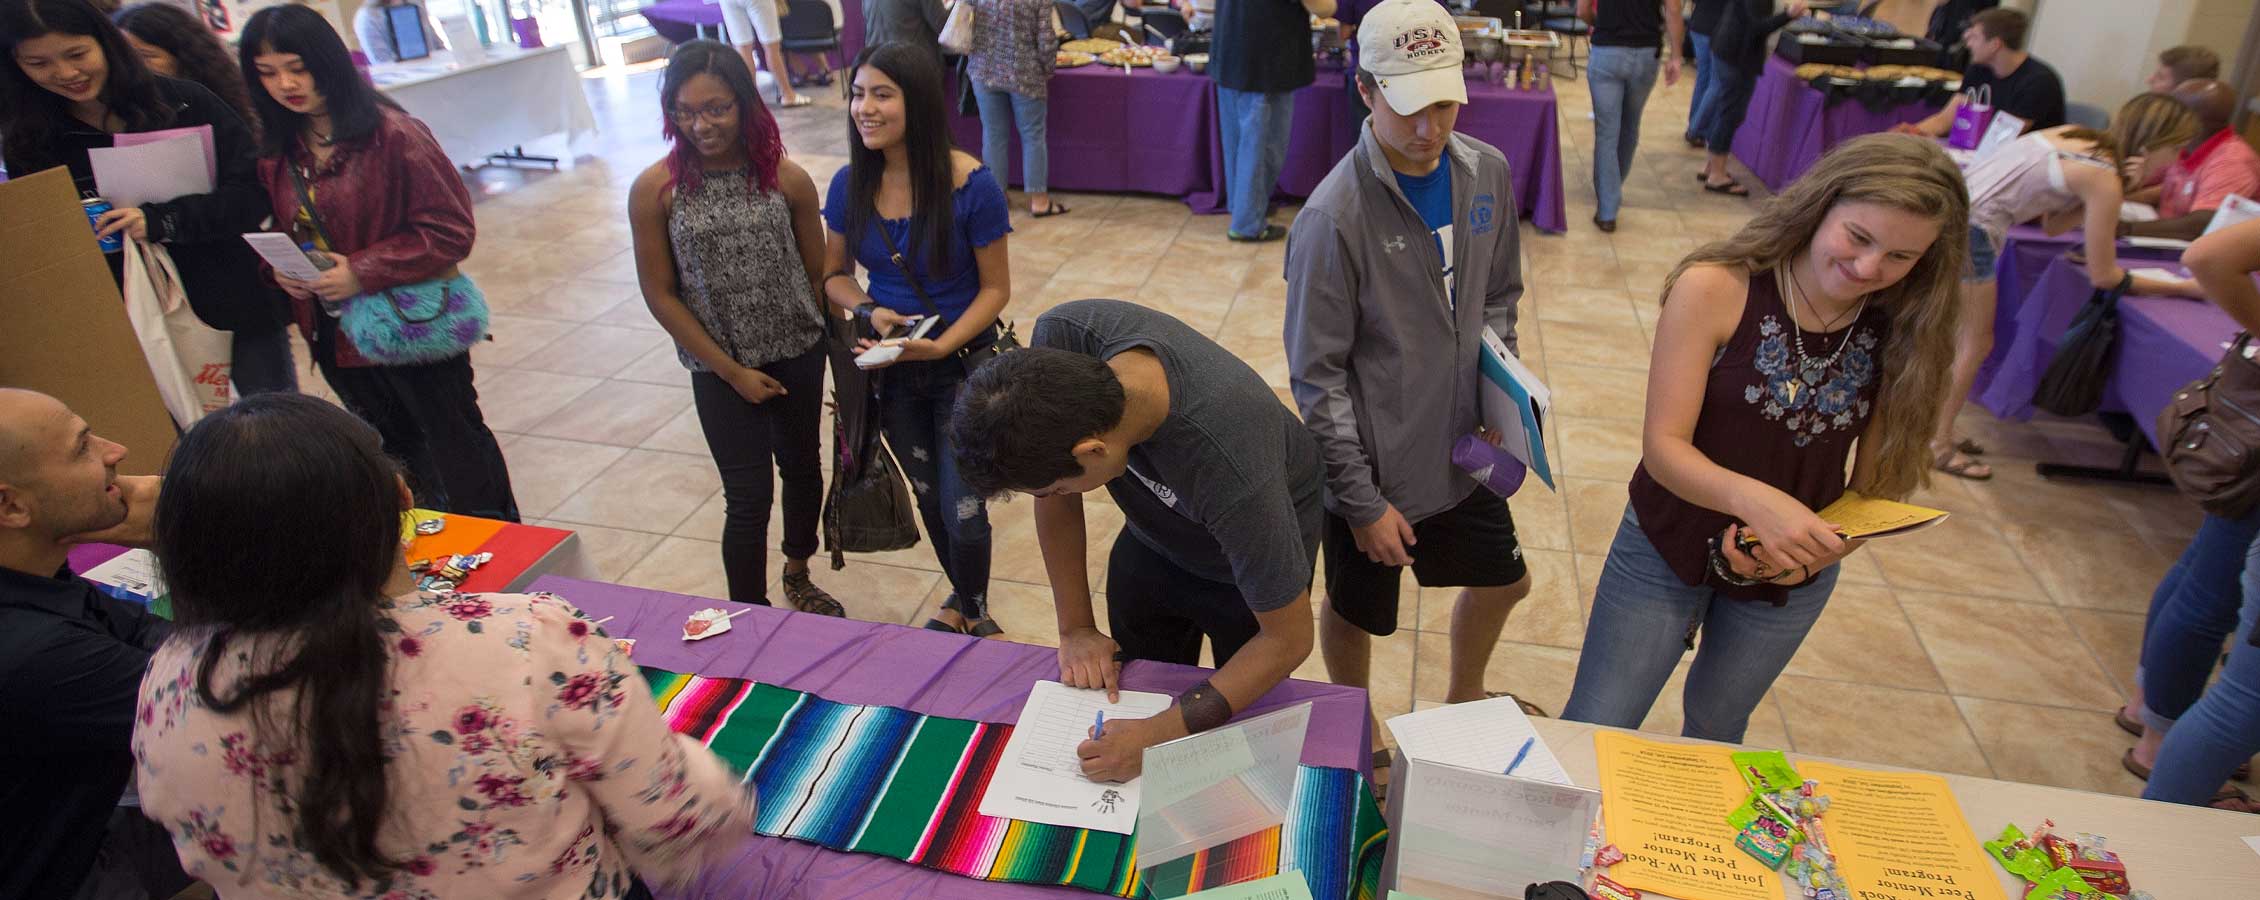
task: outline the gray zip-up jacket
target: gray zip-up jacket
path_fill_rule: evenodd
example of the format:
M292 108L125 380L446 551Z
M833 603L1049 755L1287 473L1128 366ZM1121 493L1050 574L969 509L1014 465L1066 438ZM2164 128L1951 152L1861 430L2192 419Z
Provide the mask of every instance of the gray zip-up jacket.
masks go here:
M1454 443L1480 425L1477 384L1482 329L1488 324L1514 350L1518 300L1523 292L1516 211L1506 158L1496 148L1455 133L1443 161L1452 168L1454 266L1449 293L1441 275L1444 264L1430 230L1404 195L1371 127L1363 127L1359 145L1319 184L1294 222L1286 248L1287 301L1285 335L1293 392L1305 422L1318 439L1328 476L1327 508L1357 526L1372 524L1391 504L1412 523L1455 507L1477 487L1449 459Z

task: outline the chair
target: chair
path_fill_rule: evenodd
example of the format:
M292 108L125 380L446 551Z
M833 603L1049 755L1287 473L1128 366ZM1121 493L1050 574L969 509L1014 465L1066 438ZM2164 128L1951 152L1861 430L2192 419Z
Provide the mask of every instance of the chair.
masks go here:
M1140 16L1145 38L1144 43L1156 46L1166 46L1169 40L1190 31L1190 26L1182 14L1172 9L1148 8L1141 11Z
M2066 118L2070 123L2099 131L2109 128L2109 112L2102 107L2086 103L2073 102L2066 105Z
M787 76L795 86L811 82L820 85L830 84L833 65L830 55L841 48L839 33L831 6L823 0L788 0L787 11L781 22L782 39L780 43L787 56ZM802 79L791 72L791 58L797 54L814 54L825 63L823 70L810 78Z
M1577 49L1578 38L1589 38L1590 27L1586 23L1576 17L1575 4L1568 2L1546 2L1538 4L1541 29L1562 35L1568 52L1568 59L1573 78L1581 71Z
M1055 10L1061 26L1073 39L1088 39L1091 35L1090 22L1081 9L1067 0L1055 0Z

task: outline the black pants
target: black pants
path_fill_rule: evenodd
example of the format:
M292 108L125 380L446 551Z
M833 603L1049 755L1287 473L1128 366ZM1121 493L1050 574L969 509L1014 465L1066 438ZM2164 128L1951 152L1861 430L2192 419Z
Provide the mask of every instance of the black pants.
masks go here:
M511 522L521 521L505 459L480 410L469 353L436 363L408 366L341 367L335 364L333 345L325 341L313 351L322 373L347 408L375 428L382 437L386 452L400 461L419 507Z
M195 882L182 871L167 829L144 816L140 808L120 805L113 810L93 867L72 900L146 900L172 897Z
M1208 580L1188 572L1125 530L1118 535L1110 555L1106 593L1111 635L1128 658L1198 665L1203 637L1209 639L1216 667L1221 667L1259 631L1259 624L1236 585Z
M693 372L691 382L699 420L722 480L725 508L722 550L730 600L768 606L766 558L769 522L775 494L771 462L783 481L784 531L782 549L787 559L804 560L818 552L818 527L825 489L821 466L820 432L826 352L821 343L798 356L758 367L784 387L787 393L758 404L746 401L730 384L711 372Z

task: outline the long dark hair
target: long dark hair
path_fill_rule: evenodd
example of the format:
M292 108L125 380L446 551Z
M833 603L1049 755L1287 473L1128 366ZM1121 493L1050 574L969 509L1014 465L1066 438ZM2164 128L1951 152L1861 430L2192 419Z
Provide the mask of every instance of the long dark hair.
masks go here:
M902 42L885 42L862 50L848 75L851 83L864 66L873 67L896 83L904 104L904 135L912 203L911 237L905 254L923 248L928 272L952 250L954 177L953 146L949 137L943 75L930 50ZM865 147L850 114L848 125L850 199L847 220L850 244L860 244L865 228L876 217L876 201L886 166L883 152Z
M271 394L248 397L199 421L175 447L154 519L154 537L180 629L208 631L194 685L201 702L222 714L250 708L259 745L297 755L305 779L294 788L295 825L320 864L351 885L383 878L401 864L382 855L376 844L388 807L387 759L380 736L380 700L388 693L388 655L382 635L384 588L399 562L400 481L374 430L339 407L305 394ZM213 684L215 663L254 648L271 650L229 685ZM284 691L296 691L290 706L257 702Z
M671 182L695 190L703 181L703 166L697 150L673 120L676 97L686 82L696 75L707 74L718 78L730 89L738 105L740 127L738 136L748 158L753 183L763 192L778 191L778 166L785 153L778 126L759 94L754 78L741 56L734 49L712 40L695 40L679 46L671 56L660 89L663 135L672 145L667 164Z
M85 0L0 0L0 147L5 147L10 158L45 157L57 133L72 126L65 99L35 83L14 60L21 43L52 33L94 38L105 58L107 72L101 100L124 121L128 131L152 131L172 124L173 112L158 91L155 78L115 25Z
M261 126L263 154L273 156L287 155L303 130L306 117L281 105L261 83L254 60L267 52L299 55L326 104L335 143L349 143L369 137L382 121L384 107L399 107L377 91L356 67L342 39L323 16L309 7L286 3L257 11L243 26L237 55L246 89L250 95Z
M227 48L209 28L188 12L167 2L144 2L122 9L113 19L116 25L134 38L164 50L178 60L180 77L206 87L255 127L257 120L241 70Z

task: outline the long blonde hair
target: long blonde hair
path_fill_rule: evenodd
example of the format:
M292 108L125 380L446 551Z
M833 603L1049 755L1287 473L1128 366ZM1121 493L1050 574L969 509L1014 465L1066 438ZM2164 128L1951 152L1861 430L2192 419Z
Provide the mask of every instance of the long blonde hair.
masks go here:
M2093 142L2095 154L2109 160L2121 173L2123 190L2133 191L2138 173L2128 174L2120 163L2130 156L2144 155L2182 146L2196 137L2200 126L2196 114L2182 103L2167 94L2145 93L2129 100L2113 116L2106 129L2102 131L2081 127L2066 129L2062 137Z
M1691 266L1714 265L1744 269L1754 277L1787 263L1810 245L1823 219L1838 203L1873 203L1925 217L1938 225L1938 235L1903 279L1870 295L1871 303L1889 313L1890 326L1882 357L1882 377L1876 412L1881 427L1869 431L1879 442L1872 469L1849 487L1871 496L1902 499L1927 482L1931 459L1928 446L1938 410L1948 389L1960 303L1959 280L1967 261L1968 197L1959 169L1933 141L1909 135L1878 134L1860 137L1838 146L1783 192L1770 200L1733 237L1706 245L1684 258L1662 284L1666 299L1679 279Z

